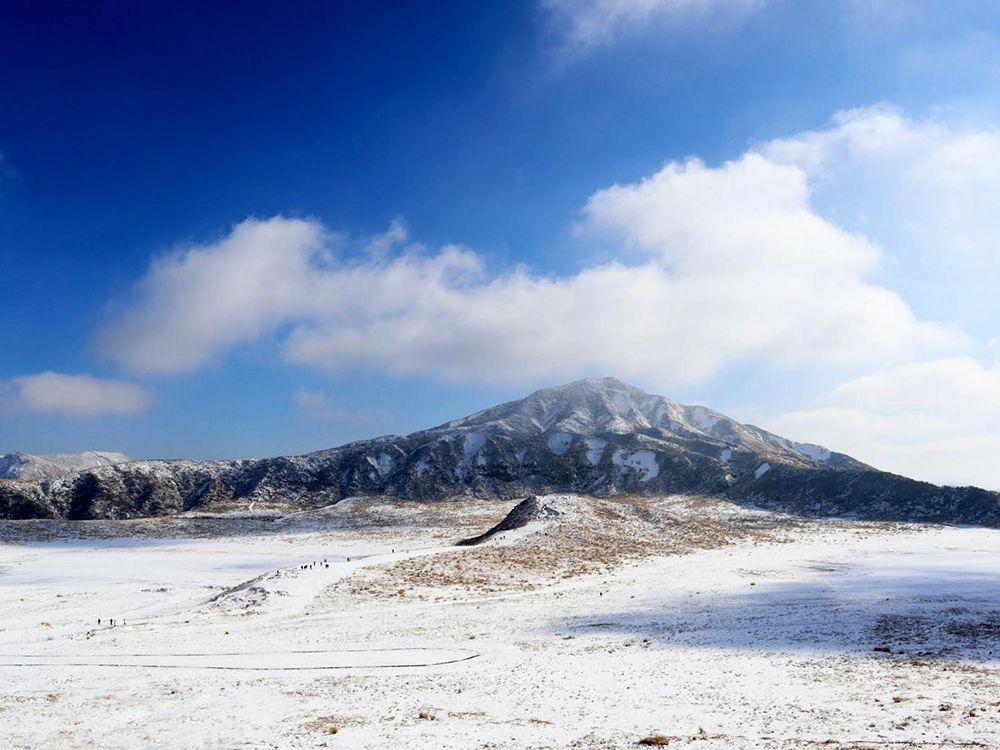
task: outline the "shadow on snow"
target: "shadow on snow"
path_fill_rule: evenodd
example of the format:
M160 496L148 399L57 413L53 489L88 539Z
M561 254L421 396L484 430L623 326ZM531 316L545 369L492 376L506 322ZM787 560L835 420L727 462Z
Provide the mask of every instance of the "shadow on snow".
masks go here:
M994 570L973 570L956 567L885 567L873 570L845 564L819 562L800 566L814 580L768 581L767 574L740 570L740 580L728 591L690 591L660 598L628 599L622 609L607 609L561 622L556 631L578 637L598 637L611 633L648 639L658 648L731 649L769 653L813 651L818 652L889 652L919 658L1000 660L1000 578Z

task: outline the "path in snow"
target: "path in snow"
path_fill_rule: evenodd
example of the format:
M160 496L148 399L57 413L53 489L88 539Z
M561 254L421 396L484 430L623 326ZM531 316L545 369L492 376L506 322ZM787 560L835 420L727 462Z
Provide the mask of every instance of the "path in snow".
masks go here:
M448 650L433 648L391 648L387 649L362 649L279 651L258 653L182 653L32 654L0 654L0 667L99 667L186 668L255 671L282 671L432 667L468 661L477 658L479 654L467 649Z

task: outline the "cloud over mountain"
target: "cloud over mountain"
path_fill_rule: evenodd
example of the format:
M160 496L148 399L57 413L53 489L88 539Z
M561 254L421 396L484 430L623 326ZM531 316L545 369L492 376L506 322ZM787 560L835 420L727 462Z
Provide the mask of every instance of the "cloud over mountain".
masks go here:
M962 336L944 327L919 320L897 294L867 279L878 267L881 251L874 243L819 216L811 205L807 172L753 152L713 168L697 160L671 161L645 180L597 191L584 206L579 233L609 239L618 250L617 259L556 277L523 267L495 271L483 255L451 244L434 251L409 243L398 223L359 251L316 221L279 217L245 220L218 242L185 247L154 261L123 312L103 332L104 349L132 372L152 374L173 373L201 368L235 348L273 335L288 362L336 371L366 369L452 381L528 382L606 371L665 386L702 380L737 362L765 358L779 365L879 366L956 345Z

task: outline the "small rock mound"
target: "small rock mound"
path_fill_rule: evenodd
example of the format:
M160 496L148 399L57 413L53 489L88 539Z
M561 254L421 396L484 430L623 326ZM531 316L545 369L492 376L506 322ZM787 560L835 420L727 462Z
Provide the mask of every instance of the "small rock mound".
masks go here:
M480 544L500 533L520 528L535 520L560 514L557 510L548 505L543 504L536 496L529 496L520 502L497 524L482 534L456 542L460 546L471 546Z

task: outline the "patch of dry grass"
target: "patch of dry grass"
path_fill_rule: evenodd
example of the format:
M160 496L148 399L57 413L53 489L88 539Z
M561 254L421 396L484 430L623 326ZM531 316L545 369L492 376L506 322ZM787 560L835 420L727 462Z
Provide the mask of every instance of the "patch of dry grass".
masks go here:
M639 740L638 744L645 746L665 746L670 744L671 738L664 735L657 734L648 736Z
M448 589L490 593L528 590L562 580L614 568L629 561L717 547L751 535L771 541L778 540L781 531L800 522L767 514L768 523L761 523L761 514L743 510L723 501L700 498L622 496L611 498L567 498L554 503L561 514L550 519L545 529L506 545L503 532L490 544L461 548L436 555L419 557L361 570L336 585L335 592L374 597L398 596L401 587L410 595L422 598L445 595Z

